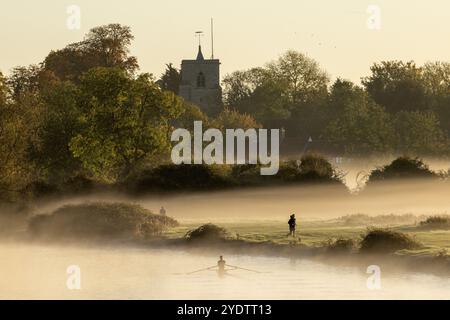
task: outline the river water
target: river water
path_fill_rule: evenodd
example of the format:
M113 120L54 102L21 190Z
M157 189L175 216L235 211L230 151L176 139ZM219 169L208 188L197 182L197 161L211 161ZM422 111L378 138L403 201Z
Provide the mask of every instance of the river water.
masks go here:
M220 278L214 270L200 272L189 275L185 273L215 265L218 259L215 253L196 254L172 249L154 249L127 247L94 247L64 246L8 242L0 244L0 299L7 299L414 299L450 299L450 279L431 275L407 273L384 274L381 269L381 289L369 289L366 282L371 275L355 267L335 266L307 260L292 260L284 258L229 255L224 258L228 264L259 271L259 273L242 270L229 271L227 276ZM67 272L68 266L76 266L68 271L79 270L80 274ZM80 289L73 289L74 284L80 283Z

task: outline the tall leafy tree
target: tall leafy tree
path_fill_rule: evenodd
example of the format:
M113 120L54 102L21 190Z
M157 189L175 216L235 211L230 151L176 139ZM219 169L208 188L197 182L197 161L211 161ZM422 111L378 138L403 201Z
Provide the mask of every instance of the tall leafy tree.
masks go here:
M30 146L30 159L34 163L40 178L48 183L58 185L63 183L80 172L81 166L79 159L74 158L68 144L74 136L79 133L80 128L79 119L81 111L77 103L80 93L78 89L73 83L66 81L54 81L48 89L43 92L42 98L45 105L42 111L42 120L37 132L39 142Z
M247 114L241 114L235 110L231 110L226 108L212 121L213 127L221 129L224 133L226 129L238 128L246 130L246 129L259 128L262 126L256 122L254 118Z
M12 99L19 100L23 98L32 96L36 97L39 95L41 70L39 66L35 65L31 65L27 67L17 67L13 68L10 75L7 80L7 84L11 90Z
M294 131L298 131L300 120L311 124L311 117L319 115L321 110L315 109L326 101L327 93L328 76L314 60L296 51L288 51L276 60L268 63L264 67L235 72L224 78L224 85L225 103L230 108L234 108L241 112L250 114L266 126L280 126L286 123Z
M376 104L364 90L356 86L351 82L338 79L331 88L329 105L330 111L335 116L326 127L325 134L326 141L333 146L333 148L346 154L363 156L371 154L388 153L394 151L395 133L392 118L383 108Z
M0 198L10 200L18 197L34 177L34 171L32 166L28 160L28 150L30 145L36 142L36 135L37 129L40 123L40 117L42 105L36 95L35 91L29 91L25 85L19 85L20 78L13 72L13 79L6 79L0 75Z
M450 136L450 62L441 62L432 62L426 63L423 67L423 75L422 77L425 85L428 102L431 110L433 110L438 117L443 130Z
M423 111L429 109L426 97L426 88L422 79L422 70L412 61L408 62L396 61L382 61L384 62L374 64L371 68L371 75L362 79L362 82L367 91L376 103L385 107L388 112L393 113L401 111Z
M141 162L157 154L162 154L169 149L169 120L177 117L181 114L182 108L181 100L172 93L163 91L156 85L148 74L141 75L135 79L129 77L123 70L112 68L96 68L90 70L81 78L80 87L81 97L79 102L82 113L80 117L82 127L80 133L71 140L70 147L75 157L80 159L84 167L92 172L94 176L102 179L114 181L126 177Z
M274 122L281 120L286 119L290 116L289 105L287 99L283 93L284 88L269 73L265 68L255 68L245 71L238 71L226 76L223 82L224 84L225 105L230 109L235 109L241 113L246 113L252 115L256 120L269 126Z
M276 60L268 64L267 68L271 77L282 84L284 88L284 93L289 99L294 108L301 107L301 103L307 103L315 100L318 96L325 97L327 93L327 87L329 80L327 73L321 69L318 63L304 54L290 49Z
M129 27L118 24L109 24L91 29L83 41L71 44L60 50L52 51L45 59L43 65L45 69L53 72L59 79L77 81L82 74L92 68L99 67L111 67L118 68L125 71L130 74L134 74L138 68L137 58L129 55L129 47L134 38Z
M6 103L7 97L8 88L7 87L6 78L4 77L2 72L0 72L0 105L4 105Z
M173 92L173 93L178 94L179 92L179 88L181 81L181 75L180 70L176 69L178 68L173 67L172 63L168 63L170 64L166 64L166 68L164 72L161 76L157 83L161 88L161 89Z
M440 126L439 120L432 111L424 112L415 111L411 112L401 111L396 116L397 147L396 149L403 154L406 154L414 156L421 155L433 155L438 156L447 155L449 151L449 139Z

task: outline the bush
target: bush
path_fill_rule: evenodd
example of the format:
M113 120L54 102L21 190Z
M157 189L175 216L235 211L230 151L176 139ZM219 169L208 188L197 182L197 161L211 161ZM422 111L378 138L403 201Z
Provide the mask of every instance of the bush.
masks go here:
M417 158L399 157L393 161L388 165L382 167L372 171L370 174L368 182L376 181L380 181L389 179L420 178L429 178L438 177L438 175L431 171L427 165Z
M185 238L189 241L218 241L227 239L230 236L226 229L213 224L206 224L197 228L186 233Z
M40 180L36 180L38 181L34 181L29 184L22 190L22 194L25 194L30 196L31 198L36 197L36 198L49 196L53 196L59 193L60 189L56 185Z
M333 167L323 156L315 154L306 154L298 161L288 161L281 164L277 177L286 182L341 182Z
M261 165L236 165L232 167L231 177L241 185L247 186L252 185L270 185L290 183L308 183L321 182L328 183L341 182L337 174L331 164L322 156L314 154L307 154L297 161L296 160L292 160L281 162L278 173L272 176L261 176L260 171Z
M360 246L360 252L367 253L392 253L398 250L407 249L416 249L422 246L414 239L408 235L403 233L387 229L375 228L371 228L373 229L368 229L367 233L363 237Z
M260 170L261 166L258 164L244 164L240 165L235 165L231 166L230 178L238 184L242 186L258 186L270 182L270 177L266 176L261 176Z
M86 177L82 175L77 175L72 177L71 177L64 182L61 187L63 193L70 194L78 194L87 193L93 191L96 182L91 179Z
M21 189L22 194L26 194L30 199L34 198L47 197L61 195L77 195L89 193L97 189L103 189L107 187L107 185L100 182L87 177L81 174L77 174L64 180L39 180L33 181L26 186L22 191Z
M437 229L450 229L450 216L431 216L427 218L426 219L426 220L420 222L420 227L424 228Z
M282 185L287 183L318 182L339 182L344 186L332 166L324 157L312 154L307 154L299 161L289 161L280 163L279 171L276 175L264 176L260 173L261 165L257 164L230 165L211 165L201 164L195 165L183 164L179 165L169 164L165 164L151 169L147 169L137 172L130 176L124 186L126 189L135 193L143 193L151 191L198 191L217 190L240 187L259 186Z
M172 218L154 214L150 211L138 205L122 203L110 203L97 202L77 205L67 205L60 208L48 215L39 215L32 217L29 222L28 227L32 234L36 236L67 237L75 237L100 238L105 237L114 238L118 237L139 238L148 238L159 234L167 228L177 226L178 222Z
M300 177L304 180L323 180L332 181L337 180L335 172L331 164L323 157L319 155L307 154L301 158L300 167L299 165L300 173Z
M194 165L182 164L180 165L168 164L166 165L162 165L152 169L141 172L139 177L136 177L132 188L134 192L140 193L154 190L161 191L198 190L203 190L220 189L234 185L232 183L225 175L221 174L220 170L217 166L203 165Z

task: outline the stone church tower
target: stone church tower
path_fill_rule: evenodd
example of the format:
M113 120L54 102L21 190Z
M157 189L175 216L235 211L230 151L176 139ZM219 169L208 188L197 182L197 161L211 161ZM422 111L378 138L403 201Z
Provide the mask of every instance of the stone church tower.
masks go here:
M221 97L222 93L220 85L220 63L219 59L204 59L202 52L201 45L199 46L197 57L195 60L182 60L181 67L181 82L178 94L186 100L193 103L200 107L200 109L208 115L214 115L221 111L222 103Z

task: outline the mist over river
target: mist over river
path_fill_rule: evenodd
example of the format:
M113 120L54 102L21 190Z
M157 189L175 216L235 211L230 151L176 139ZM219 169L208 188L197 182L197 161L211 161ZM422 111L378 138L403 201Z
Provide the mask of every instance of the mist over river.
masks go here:
M171 247L163 249L112 244L107 246L72 243L68 245L56 242L35 242L28 240L25 223L16 231L4 224L3 233L14 235L0 239L0 299L450 299L450 279L440 276L396 270L386 271L382 263L374 259L373 264L381 264L381 288L373 290L367 287L367 280L372 275L366 272L368 266L303 259L297 260L272 256L224 255L228 264L258 271L233 270L221 279L214 270L185 275L189 272L216 265L220 253L216 248L200 253ZM248 189L203 193L158 195L135 198L120 194L102 195L96 194L37 202L33 213L49 213L66 204L81 204L92 201L117 201L137 203L156 213L162 205L167 209L167 214L183 223L195 220L198 225L209 222L226 221L238 224L278 220L268 231L253 228L251 232L262 233L272 231L279 224L285 226L290 213L295 212L300 225L299 230L302 235L304 221L333 218L348 214L365 213L370 215L391 214L422 214L427 215L445 213L450 210L448 199L450 185L444 182L408 181L375 186L357 195L348 193L342 186L304 186ZM67 288L68 266L79 266L81 271L81 290L71 290ZM430 236L426 239L434 246L438 238Z
M189 272L215 265L218 259L219 252L209 252L201 254L186 252L176 249L153 249L130 247L91 247L70 245L66 246L47 244L33 244L21 242L2 242L0 246L0 299L7 299L420 299L450 299L450 279L430 275L401 272L386 274L381 270L381 289L368 289L367 280L371 275L364 270L357 267L335 266L307 260L293 260L284 258L229 255L225 257L228 264L259 271L258 273L242 270L229 271L227 276L220 278L214 270L185 275ZM79 266L81 271L81 289L68 289L67 282L71 275L67 273L67 268L72 265Z

